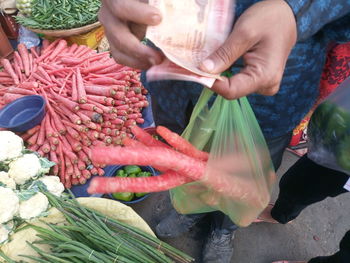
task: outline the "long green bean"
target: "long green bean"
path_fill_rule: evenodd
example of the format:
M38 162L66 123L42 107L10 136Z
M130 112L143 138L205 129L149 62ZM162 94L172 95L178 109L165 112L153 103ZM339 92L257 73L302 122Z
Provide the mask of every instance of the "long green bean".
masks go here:
M54 30L76 28L91 24L98 20L97 15L101 4L100 0L72 0L68 1L64 0L34 0L31 2L32 8L31 16L16 16L16 21L24 26L35 29Z

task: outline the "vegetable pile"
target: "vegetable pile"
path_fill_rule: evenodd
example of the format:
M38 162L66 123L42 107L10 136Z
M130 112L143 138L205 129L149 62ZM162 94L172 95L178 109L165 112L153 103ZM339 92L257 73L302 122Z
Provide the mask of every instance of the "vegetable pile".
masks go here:
M110 56L109 52L99 53L85 46L67 46L66 40L57 40L50 44L45 41L42 49L31 48L30 52L20 43L12 61L0 59L5 71L0 72L0 81L4 86L0 86L0 107L22 96L39 94L46 99L47 113L41 125L33 128L21 136L29 146L30 150L34 151L56 163L53 174L59 175L62 183L68 188L79 183L83 184L94 174L104 175L103 167L93 164L88 156L89 147L95 145L119 145L124 137L131 136L130 127L144 122L141 110L149 105L146 97L147 91L141 84L138 71L116 63Z
M76 200L70 199L58 198L50 194L46 194L48 197L52 206L58 208L64 215L68 223L64 225L47 224L46 228L35 226L31 226L38 234L41 240L33 244L27 243L37 252L38 256L31 256L21 255L21 257L28 258L35 262L83 262L106 263L120 262L129 263L158 263L175 262L185 263L193 261L193 259L180 251L161 241L155 237L127 224L108 217L98 212L80 205ZM37 244L49 244L51 248L50 252L45 251L38 247ZM4 255L0 251L0 257L2 257L9 263L17 263Z
M16 16L16 21L26 27L37 29L52 30L77 28L97 22L97 14L102 2L98 0L33 0L19 0L17 3L17 7L24 16Z
M42 187L56 196L61 196L65 188L57 176L46 176L50 169L55 164L48 160L37 155L29 151L24 148L22 138L9 131L0 131L0 223L0 245L8 240L9 236L23 221L27 221L45 214L49 207L49 202L46 196L39 191L39 188Z
M131 178L144 177L148 177L152 176L152 173L148 171L142 171L142 168L138 166L134 165L129 165L119 169L116 173L115 176L120 177L127 177ZM120 193L113 193L112 195L114 199L124 201L132 201L132 200L140 198L146 195L148 193L137 193L127 192L124 192Z
M226 156L222 159L218 159L212 162L208 165L209 154L197 149L182 137L161 126L156 127L157 134L167 142L166 144L156 139L138 126L131 127L131 129L137 140L126 137L122 142L127 147L95 147L91 149L91 158L95 163L104 164L115 164L151 166L163 173L159 176L132 178L115 177L113 178L94 178L90 183L88 191L90 193L136 192L156 192L168 190L191 182L198 181L202 183L204 188L197 187L193 187L194 192L199 192L204 191L206 187L212 189L214 193L225 193L226 196L234 200L241 200L244 195L244 202L249 202L253 205L260 205L261 197L258 192L253 190L255 185L250 181L243 177L233 177L224 172L227 165L238 159L235 155ZM236 162L235 168L239 171L240 169L244 170L247 164L245 160L241 162ZM209 204L216 201L214 196L207 195L202 198Z

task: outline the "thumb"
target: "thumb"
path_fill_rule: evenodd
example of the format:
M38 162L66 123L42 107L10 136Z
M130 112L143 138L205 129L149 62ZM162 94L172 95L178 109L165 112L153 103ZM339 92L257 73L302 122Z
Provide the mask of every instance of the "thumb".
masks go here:
M226 70L239 58L243 55L253 46L252 39L245 37L248 34L237 33L234 29L228 38L217 50L203 61L200 65L200 69L207 73L217 74L221 73Z

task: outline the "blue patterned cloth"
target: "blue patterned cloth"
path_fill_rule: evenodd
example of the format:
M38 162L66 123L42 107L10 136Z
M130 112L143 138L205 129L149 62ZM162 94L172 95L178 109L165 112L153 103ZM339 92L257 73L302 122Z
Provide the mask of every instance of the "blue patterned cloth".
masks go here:
M326 56L327 47L330 43L350 41L350 0L286 0L292 9L296 17L298 33L298 42L293 49L288 59L280 90L275 96L265 96L253 94L248 97L264 134L266 138L274 138L284 135L293 130L312 107L319 93L319 82ZM188 119L188 111L189 105L194 105L201 91L202 87L196 83L179 81L160 81L147 83L144 73L142 79L145 86L151 93L152 97L157 101L154 113L156 124L166 125L179 132L186 126ZM237 0L236 9L236 18L240 16L247 8L258 1L254 0ZM238 62L232 66L232 72L237 72L242 64Z

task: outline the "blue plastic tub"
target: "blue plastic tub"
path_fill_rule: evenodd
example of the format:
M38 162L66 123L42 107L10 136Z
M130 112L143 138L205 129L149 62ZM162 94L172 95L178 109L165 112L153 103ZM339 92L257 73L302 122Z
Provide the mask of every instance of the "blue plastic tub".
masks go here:
M45 115L45 101L43 97L38 95L31 95L22 97L10 103L0 110L0 127L5 128L14 132L24 132L40 124L43 119Z
M139 198L135 199L131 201L124 201L113 198L112 194L107 195L112 199L113 199L125 204L132 204L140 202L146 199L149 195L150 194L147 194ZM106 171L106 176L112 177L113 176L114 176L119 169L122 169L126 166L122 165L118 165L120 166L113 166L108 169L108 171ZM151 172L153 176L157 176L158 175L154 169L150 166L138 166L140 167L142 171Z

